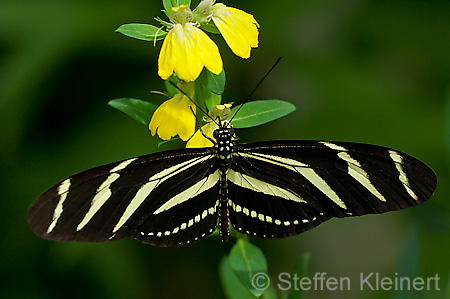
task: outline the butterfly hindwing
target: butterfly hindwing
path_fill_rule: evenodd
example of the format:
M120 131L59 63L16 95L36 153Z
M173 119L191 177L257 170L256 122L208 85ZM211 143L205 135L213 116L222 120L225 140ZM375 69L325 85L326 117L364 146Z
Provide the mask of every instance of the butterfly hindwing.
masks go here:
M232 165L228 174L230 193L230 221L236 230L243 233L262 238L280 238L295 235L311 229L327 219L325 208L334 208L330 206L321 207L318 202L311 201L308 205L304 198L308 191L302 188L298 188L289 181L294 179L292 171L271 163L263 163L259 160L253 161L241 153L236 155L235 159L237 163Z
M158 188L163 191L160 202L156 205L152 202L153 198L146 203L150 207L142 206L142 213L137 213L141 218L130 237L142 242L162 247L186 245L202 239L210 234L215 230L217 222L216 204L218 199L219 179L219 172L212 162L210 157L207 163L203 163L190 168L196 173L188 173L188 176L174 176L173 180L167 181L162 184Z
M235 158L228 175L230 182L230 221L237 230L243 233L260 237L282 237L299 233L308 230L333 217L343 217L381 213L401 209L422 203L431 196L436 186L436 178L433 172L423 163L412 157L397 151L382 147L355 143L304 141L273 141L236 146Z

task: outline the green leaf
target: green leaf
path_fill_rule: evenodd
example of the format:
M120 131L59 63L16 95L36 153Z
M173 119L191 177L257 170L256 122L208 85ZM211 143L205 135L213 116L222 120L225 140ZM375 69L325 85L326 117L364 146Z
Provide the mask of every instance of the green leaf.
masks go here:
M270 283L268 287L264 292L262 296L263 299L276 299L278 298L276 290L273 283ZM279 297L282 298L284 297Z
M166 35L168 33L153 25L146 24L130 23L132 24L125 24L120 26L116 31L130 37L146 41L155 41L162 40Z
M132 118L145 125L148 126L152 115L158 106L149 102L137 99L129 98L118 98L120 99L115 99L108 102L108 105L118 110L123 112Z
M310 260L311 254L309 253L304 253L297 261L294 267L293 272L290 277L294 277L296 274L299 280L306 276L307 272L307 268ZM300 288L291 288L291 292L288 297L290 299L303 299L304 295L304 291Z
M163 0L163 3L164 11L168 18L170 18L170 17L172 10L172 1L170 0Z
M202 24L200 27L201 29L210 33L216 34L220 34L220 32L214 23L211 22L207 24Z
M183 141L177 136L175 137L170 138L172 139L167 140L163 140L159 142L158 142L157 146L158 148L175 141Z
M222 96L211 92L210 90L197 81L195 83L195 99L198 104L204 109L206 105L206 110L208 111L213 107L220 104Z
M415 224L416 225L411 226L408 233L406 237L402 256L400 256L399 261L398 277L407 277L412 278L420 276L420 264L422 252L422 248L421 231L419 225ZM398 299L405 299L410 298L414 299L425 298L420 292L412 292L402 288L394 289L393 298Z
M170 83L171 82L175 84L175 85L177 84L177 80L176 76L172 75L166 80L165 81L165 86L168 93L170 97L174 97L178 92L177 88Z
M170 13L165 10L160 10L167 16L170 20Z
M188 5L186 6L190 7L191 1L192 0L175 0L175 3L177 3L177 6L184 5Z
M199 82L206 87L212 92L218 95L222 95L224 91L226 78L224 69L222 69L222 71L219 75L215 75L205 68L204 68L202 72L197 80Z
M288 102L280 100L259 100L245 103L236 116L232 121L233 127L236 128L247 128L256 126L261 125L282 117L292 112L296 109L294 105ZM240 106L241 105L232 108L232 115L234 115Z
M260 297L270 282L267 272L267 266L266 259L263 253L260 249L249 242L247 238L240 238L232 248L229 255L229 260L231 268L242 284L256 297Z
M217 105L220 105L221 103L222 96L211 92L205 88L202 90L210 97L204 97L204 100L208 111L213 107Z
M238 278L234 273L230 265L228 256L224 256L221 260L219 268L219 272L220 276L221 284L225 294L228 299L244 299L248 298L249 299L254 298L244 285L240 282Z

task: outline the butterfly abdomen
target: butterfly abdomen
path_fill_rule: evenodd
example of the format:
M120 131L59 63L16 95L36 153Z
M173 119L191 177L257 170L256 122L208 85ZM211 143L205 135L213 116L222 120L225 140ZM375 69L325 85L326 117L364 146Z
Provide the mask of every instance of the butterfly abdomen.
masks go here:
M219 188L218 209L218 219L219 233L221 241L224 242L228 241L229 237L229 226L228 197L229 197L228 190L228 185L226 173L222 171L220 178L219 184L220 184Z

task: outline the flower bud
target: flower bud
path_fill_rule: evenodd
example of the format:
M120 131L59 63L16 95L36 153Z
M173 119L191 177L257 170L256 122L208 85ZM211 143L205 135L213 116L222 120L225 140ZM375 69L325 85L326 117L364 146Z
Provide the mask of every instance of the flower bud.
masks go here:
M207 15L211 14L212 8L215 2L215 0L204 0L200 2L196 9L196 12L199 14Z
M172 23L176 24L180 24L184 26L187 22L192 22L193 18L193 13L190 8L186 5L180 5L182 6L172 8L171 19Z

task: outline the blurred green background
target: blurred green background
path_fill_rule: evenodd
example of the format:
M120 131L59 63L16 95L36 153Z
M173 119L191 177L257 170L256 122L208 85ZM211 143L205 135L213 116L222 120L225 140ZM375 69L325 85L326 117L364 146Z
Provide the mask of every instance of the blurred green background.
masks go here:
M438 175L438 188L431 200L421 206L398 212L350 219L332 220L300 236L279 240L251 240L267 254L270 277L275 281L279 273L290 271L302 253L311 251L310 278L317 272L326 272L328 277L349 277L352 281L351 290L342 292L306 291L306 298L449 298L450 233L450 104L449 88L450 78L450 1L348 0L229 1L224 4L240 8L253 14L261 25L260 46L248 61L235 57L219 36L213 37L219 46L227 72L226 101L238 102L244 99L279 56L285 58L255 94L254 99L281 99L290 101L297 106L297 111L285 118L263 126L238 132L242 142L276 139L320 139L371 143L391 147L408 153L426 162ZM40 239L31 232L26 223L27 208L39 194L58 181L76 172L106 163L165 149L156 147L158 139L150 136L148 129L107 105L112 98L131 97L160 102L165 99L149 92L165 88L163 82L157 75L157 62L160 46L128 38L113 31L122 24L134 22L153 23L155 14L163 18L161 1L148 0L110 1L87 1L1 0L0 5L0 154L1 187L0 224L1 231L0 296L4 298L126 298L223 298L217 267L221 257L228 253L234 241L223 244L214 237L184 248L156 248L127 239L101 244L57 243ZM413 293L359 290L358 280L361 273L376 272L392 278L398 273L415 277L440 275L439 291Z

